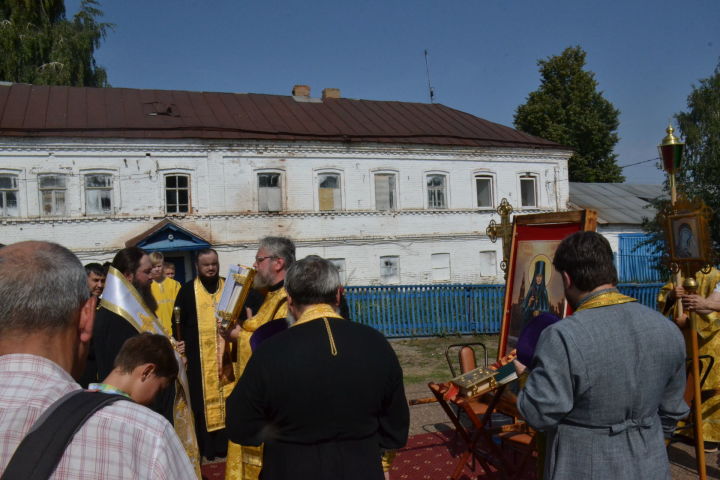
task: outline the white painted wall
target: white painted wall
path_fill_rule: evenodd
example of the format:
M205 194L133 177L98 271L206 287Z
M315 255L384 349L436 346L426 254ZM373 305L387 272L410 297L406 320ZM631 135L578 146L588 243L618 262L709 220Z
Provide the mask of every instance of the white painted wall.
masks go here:
M548 150L458 148L361 144L286 143L238 143L187 140L179 141L100 139L55 140L51 139L3 138L0 142L0 173L14 173L19 179L20 217L0 217L0 244L33 239L58 241L75 251L83 262L109 260L127 241L165 219L164 174L190 174L192 213L171 217L176 223L211 242L219 251L224 271L230 263L251 263L259 238L266 235L285 235L297 241L299 258L311 253L346 260L348 285L379 284L380 256L399 256L401 284L432 283L431 254L444 253L450 254L450 283L498 282L502 280L500 243L492 244L484 233L490 219L500 220L494 210L476 208L475 174L494 176L494 204L507 197L517 214L560 210L568 201L567 160L571 152ZM93 216L85 214L83 175L90 173L112 173L114 181L113 197L115 215ZM67 173L66 215L62 217L41 217L36 175L44 173ZM282 173L284 211L279 213L258 213L257 171L269 171ZM325 172L340 173L342 188L342 211L319 212L317 174ZM397 176L397 211L376 212L373 173L394 172ZM427 209L426 174L430 172L447 174L448 209L434 210ZM538 208L520 209L520 174L537 176ZM497 274L480 276L481 251L496 250Z

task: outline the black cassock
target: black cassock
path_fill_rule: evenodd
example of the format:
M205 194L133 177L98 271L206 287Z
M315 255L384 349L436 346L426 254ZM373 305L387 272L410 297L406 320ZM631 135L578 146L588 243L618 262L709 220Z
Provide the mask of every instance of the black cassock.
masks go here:
M97 377L101 382L109 375L113 368L115 358L126 340L139 334L135 327L122 317L101 306L96 313L93 330L93 347L97 370ZM158 413L162 414L172 425L173 421L173 407L175 392L174 383L158 394L151 408Z
M319 319L295 326L264 341L253 353L243 374L226 403L226 429L231 440L242 445L255 445L264 442L262 479L267 480L311 479L316 480L382 480L381 453L383 449L399 449L408 440L409 412L404 392L402 371L394 351L382 334L367 326L332 317L328 321L338 355L332 355L328 331L323 320Z
M182 286L176 298L175 306L181 308L181 320L180 324L181 338L185 343L185 354L187 358L187 371L189 386L189 393L194 420L198 445L201 455L209 459L226 456L228 440L225 429L208 432L205 417L202 375L200 357L199 336L195 294L194 289L194 279ZM254 311L262 301L262 297L251 291L246 304ZM215 293L218 285L216 278L209 281L201 280L208 293ZM177 339L177 326L173 321L173 335ZM243 308L241 314L242 319L245 315L245 309Z

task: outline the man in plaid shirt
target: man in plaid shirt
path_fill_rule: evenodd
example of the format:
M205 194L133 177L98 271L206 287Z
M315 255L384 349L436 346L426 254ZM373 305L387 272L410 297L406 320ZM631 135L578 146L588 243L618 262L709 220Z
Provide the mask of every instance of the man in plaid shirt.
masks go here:
M16 448L34 423L52 403L67 393L81 388L70 375L82 374L91 336L97 298L90 295L84 270L78 259L68 250L60 245L42 242L23 242L0 248L0 383L3 387L0 391L0 472L4 471ZM196 479L193 468L171 425L160 415L130 401L119 401L99 410L82 426L70 443L51 478L56 479Z

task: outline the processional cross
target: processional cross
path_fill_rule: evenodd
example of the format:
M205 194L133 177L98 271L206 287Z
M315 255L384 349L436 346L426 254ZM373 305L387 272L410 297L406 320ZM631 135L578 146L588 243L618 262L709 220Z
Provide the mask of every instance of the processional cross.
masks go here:
M503 253L503 258L500 265L504 273L504 276L507 281L509 259L512 242L512 225L510 222L510 216L513 211L512 207L509 203L504 197L496 210L500 217L500 225L494 219L490 221L489 225L486 229L486 233L492 243L496 242L498 237L502 239Z

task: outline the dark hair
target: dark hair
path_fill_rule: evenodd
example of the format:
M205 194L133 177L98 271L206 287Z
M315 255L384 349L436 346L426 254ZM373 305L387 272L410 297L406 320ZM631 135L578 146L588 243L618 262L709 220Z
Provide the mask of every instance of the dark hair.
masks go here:
M552 263L559 272L566 272L579 290L586 292L590 291L603 284L617 285L618 281L612 250L607 239L598 233L590 231L581 231L573 234L563 240L558 247Z
M294 263L287 272L285 280L285 287L290 297L299 305L311 305L323 303L335 304L337 292L341 285L337 269L331 262L315 255L311 255Z
M296 249L294 243L289 238L268 236L261 239L259 243L259 248L264 248L270 255L284 260L284 269L288 270L295 261L296 255Z
M118 251L113 260L111 265L124 275L128 275L135 274L139 267L142 258L146 255L145 251L138 247L128 247L119 251Z
M86 273L77 257L66 248L54 243L44 242L23 242L1 247L0 252L0 319L0 334L10 331L29 333L47 330L58 331L71 325L77 313L90 296Z
M117 355L114 362L114 367L120 369L125 373L130 373L137 367L150 362L156 366L155 374L159 377L174 379L178 374L178 367L173 348L168 338L163 335L144 332L125 341Z
M88 276L92 273L93 273L99 276L103 276L103 277L107 275L107 272L100 263L90 263L84 266L86 273Z
M204 248L197 251L195 256L195 260L196 264L199 260L199 257L205 255L210 254L214 254L218 256L217 252L215 249L209 248Z

